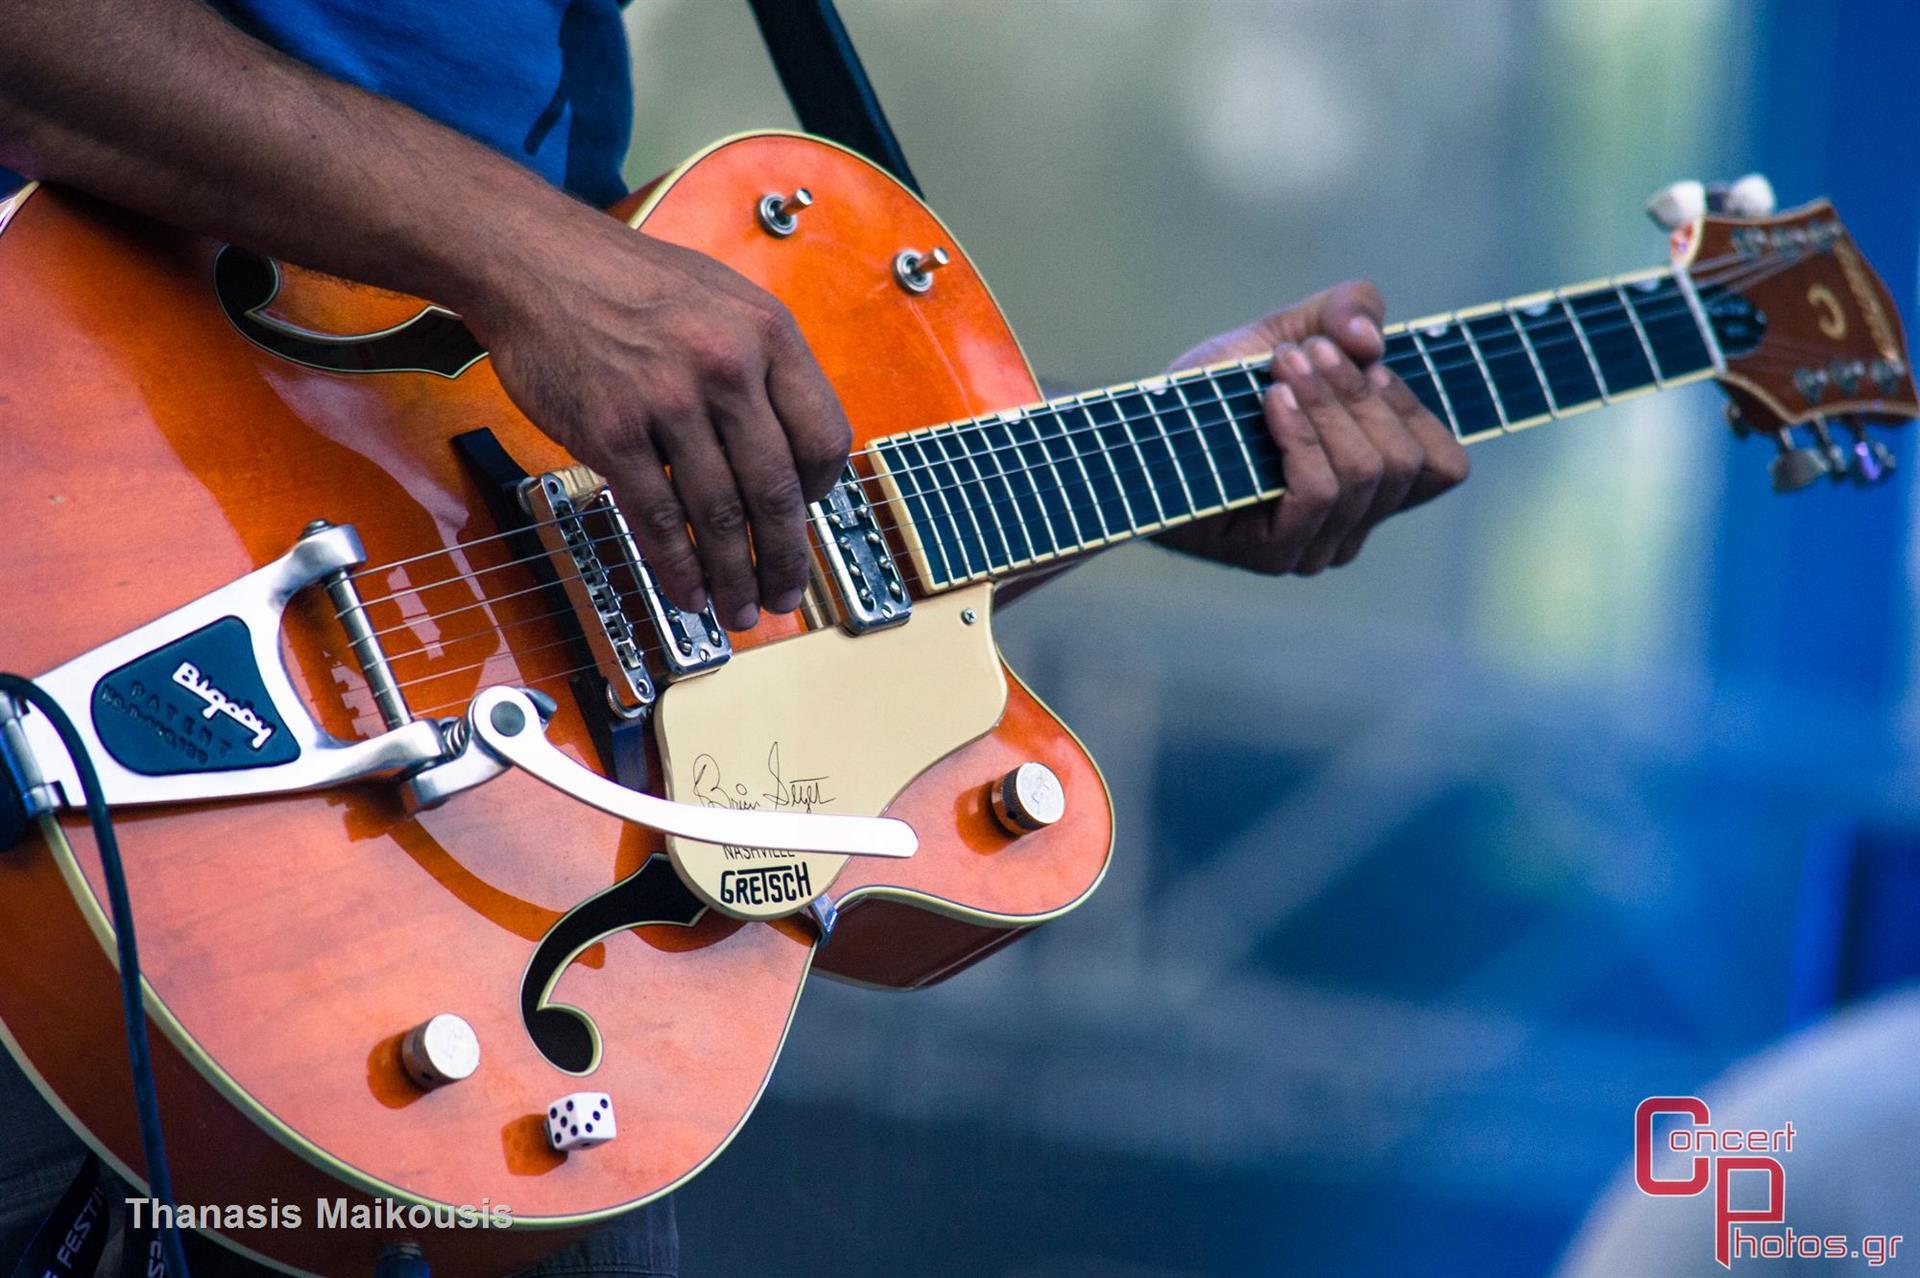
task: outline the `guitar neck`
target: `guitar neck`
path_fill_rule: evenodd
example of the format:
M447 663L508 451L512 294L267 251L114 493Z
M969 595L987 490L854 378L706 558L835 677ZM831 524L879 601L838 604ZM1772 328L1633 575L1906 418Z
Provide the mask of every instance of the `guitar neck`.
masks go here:
M870 451L873 468L910 551L922 589L931 592L992 579L1281 495L1284 487L1280 456L1265 426L1260 399L1271 381L1265 356L1178 372L883 438ZM1644 393L1697 381L1715 373L1719 354L1710 317L1715 291L1694 286L1685 273L1656 268L1413 321L1385 328L1385 362L1462 442L1476 442Z

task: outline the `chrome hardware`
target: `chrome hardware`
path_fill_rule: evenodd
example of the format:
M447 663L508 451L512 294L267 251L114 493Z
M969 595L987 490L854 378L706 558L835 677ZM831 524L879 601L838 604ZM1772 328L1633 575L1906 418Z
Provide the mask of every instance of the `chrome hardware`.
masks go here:
M990 804L997 821L1009 834L1020 835L1033 832L1057 823L1064 815L1066 799L1064 789L1056 774L1044 764L1029 761L1016 767L993 784L990 789Z
M1836 359L1830 363L1827 370L1829 381L1844 397L1850 398L1856 394L1867 371L1865 362L1858 360L1849 361Z
M801 187L788 197L772 193L763 196L756 206L756 216L762 228L772 235L783 238L792 235L797 228L797 214L812 205L814 198L806 188Z
M626 821L703 843L794 851L905 858L914 854L918 840L911 826L898 819L723 808L679 803L625 787L593 772L560 751L544 735L544 718L525 690L495 686L482 691L469 708L467 722L474 739L468 747L482 749L562 793Z
M710 606L697 613L681 609L665 596L642 556L604 478L585 466L574 466L529 480L523 491L530 512L543 522L549 519L535 504L553 505L555 488L571 507L573 521L539 530L560 572L567 587L589 637L597 663L607 678L610 705L625 718L638 717L655 699L654 685L622 600L639 596L663 645L656 651L668 678L677 679L716 668L731 658L731 642ZM582 558L591 566L584 569L577 566Z
M457 1014L440 1013L417 1026L402 1039L399 1051L403 1066L410 1080L423 1091L429 1091L471 1077L480 1062L480 1044L470 1024Z
M1846 477L1849 463L1847 454L1834 439L1825 420L1817 418L1807 424L1815 438L1817 448L1825 462L1829 473L1834 482L1842 482Z
M1818 449L1802 448L1796 445L1790 428L1783 427L1775 434L1780 452L1770 463L1769 470L1775 492L1784 493L1803 489L1829 473L1829 462Z
M1877 390L1884 396L1892 395L1905 371L1904 363L1897 359L1882 358L1873 360L1868 366L1868 376Z
M1897 465L1891 450L1879 441L1870 437L1864 425L1856 419L1848 418L1841 423L1853 438L1851 449L1852 456L1851 477L1857 485L1864 487L1876 486L1889 480Z
M923 294L929 291L933 283L933 272L947 265L951 259L948 251L942 247L936 247L924 255L913 249L902 250L895 258L893 268L896 278L902 287L913 293Z
M60 790L41 773L25 734L24 719L28 708L8 693L0 692L0 767L4 767L7 783L19 797L26 819L33 821L58 809L61 805Z
M906 622L912 611L906 585L889 550L857 471L848 463L839 482L822 501L810 504L809 511L822 554L839 596L841 626L856 634Z
M349 647L366 679L377 708L388 728L399 728L412 721L412 715L400 686L395 679L378 635L366 617L363 604L348 572L341 568L321 579L323 586L348 637ZM302 535L312 535L331 526L326 520L316 520L307 526Z
M1793 377L1795 388L1810 405L1819 403L1830 380L1826 369L1801 368L1795 371Z
M319 789L408 770L440 760L444 747L437 725L417 719L372 738L346 742L327 735L300 701L281 657L280 630L287 603L298 593L365 558L353 527L326 525L309 530L281 558L47 672L35 681L68 712L96 768L106 801L112 806L191 802ZM63 807L84 805L77 774L50 722L30 709L5 734L14 766L48 786Z
M1650 218L1665 230L1672 230L1700 218L1707 212L1707 197L1703 182L1690 179L1673 183L1659 190L1646 202L1645 210Z
M656 694L637 639L593 537L588 531L580 504L592 499L574 472L550 472L527 480L520 489L521 502L535 521L535 529L575 613L598 672L605 681L609 706L625 719L639 716L654 702Z

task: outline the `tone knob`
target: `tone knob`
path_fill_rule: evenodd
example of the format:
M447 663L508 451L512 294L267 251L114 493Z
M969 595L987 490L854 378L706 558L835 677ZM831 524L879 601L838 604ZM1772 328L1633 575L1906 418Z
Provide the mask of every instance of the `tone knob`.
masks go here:
M412 1029L403 1039L399 1050L402 1062L410 1079L423 1090L429 1091L467 1078L476 1070L480 1059L480 1046L474 1030L461 1016L442 1012Z
M1038 762L1025 762L1009 772L991 786L990 803L997 820L1008 833L1018 835L1036 831L1058 822L1064 815L1066 797L1060 780L1050 768Z

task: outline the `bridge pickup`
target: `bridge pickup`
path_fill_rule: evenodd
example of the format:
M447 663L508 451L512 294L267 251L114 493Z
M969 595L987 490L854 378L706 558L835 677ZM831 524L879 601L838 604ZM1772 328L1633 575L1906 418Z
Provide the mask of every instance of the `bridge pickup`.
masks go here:
M854 634L905 623L912 611L909 595L856 471L849 462L842 479L823 500L809 507L821 551L839 596L841 625Z
M600 549L618 541L627 531L603 484L596 488L583 481L581 466L528 478L520 488L521 501L534 520L534 528L575 611L597 669L605 681L609 706L625 718L637 717L651 706L657 696L639 641L621 603L621 596ZM617 533L600 519L590 528L587 516L609 513L619 522Z

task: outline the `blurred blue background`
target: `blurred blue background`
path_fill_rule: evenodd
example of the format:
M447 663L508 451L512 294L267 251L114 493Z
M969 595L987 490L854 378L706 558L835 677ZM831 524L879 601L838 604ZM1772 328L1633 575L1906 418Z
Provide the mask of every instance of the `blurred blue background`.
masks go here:
M1011 610L1000 629L1013 663L1085 737L1113 784L1121 831L1110 878L1080 912L934 991L894 997L814 981L769 1094L740 1139L678 1200L690 1273L1081 1275L1479 1275L1546 1271L1629 1146L1637 1100L1698 1086L1830 998L1834 856L1860 825L1898 832L1915 824L1911 465L1886 489L1769 493L1763 444L1735 445L1704 385L1477 448L1467 489L1382 531L1356 566L1311 582L1240 577L1142 546L1111 553ZM1768 171L1786 203L1830 193L1911 318L1916 287L1919 6L1858 0L1371 0L1247 3L1158 0L841 0L843 12L925 189L987 274L1044 376L1086 386L1149 373L1198 339L1345 277L1372 276L1404 317L1660 262L1665 244L1638 209L1666 181ZM627 11L638 72L636 182L727 131L793 122L741 4L642 0Z

